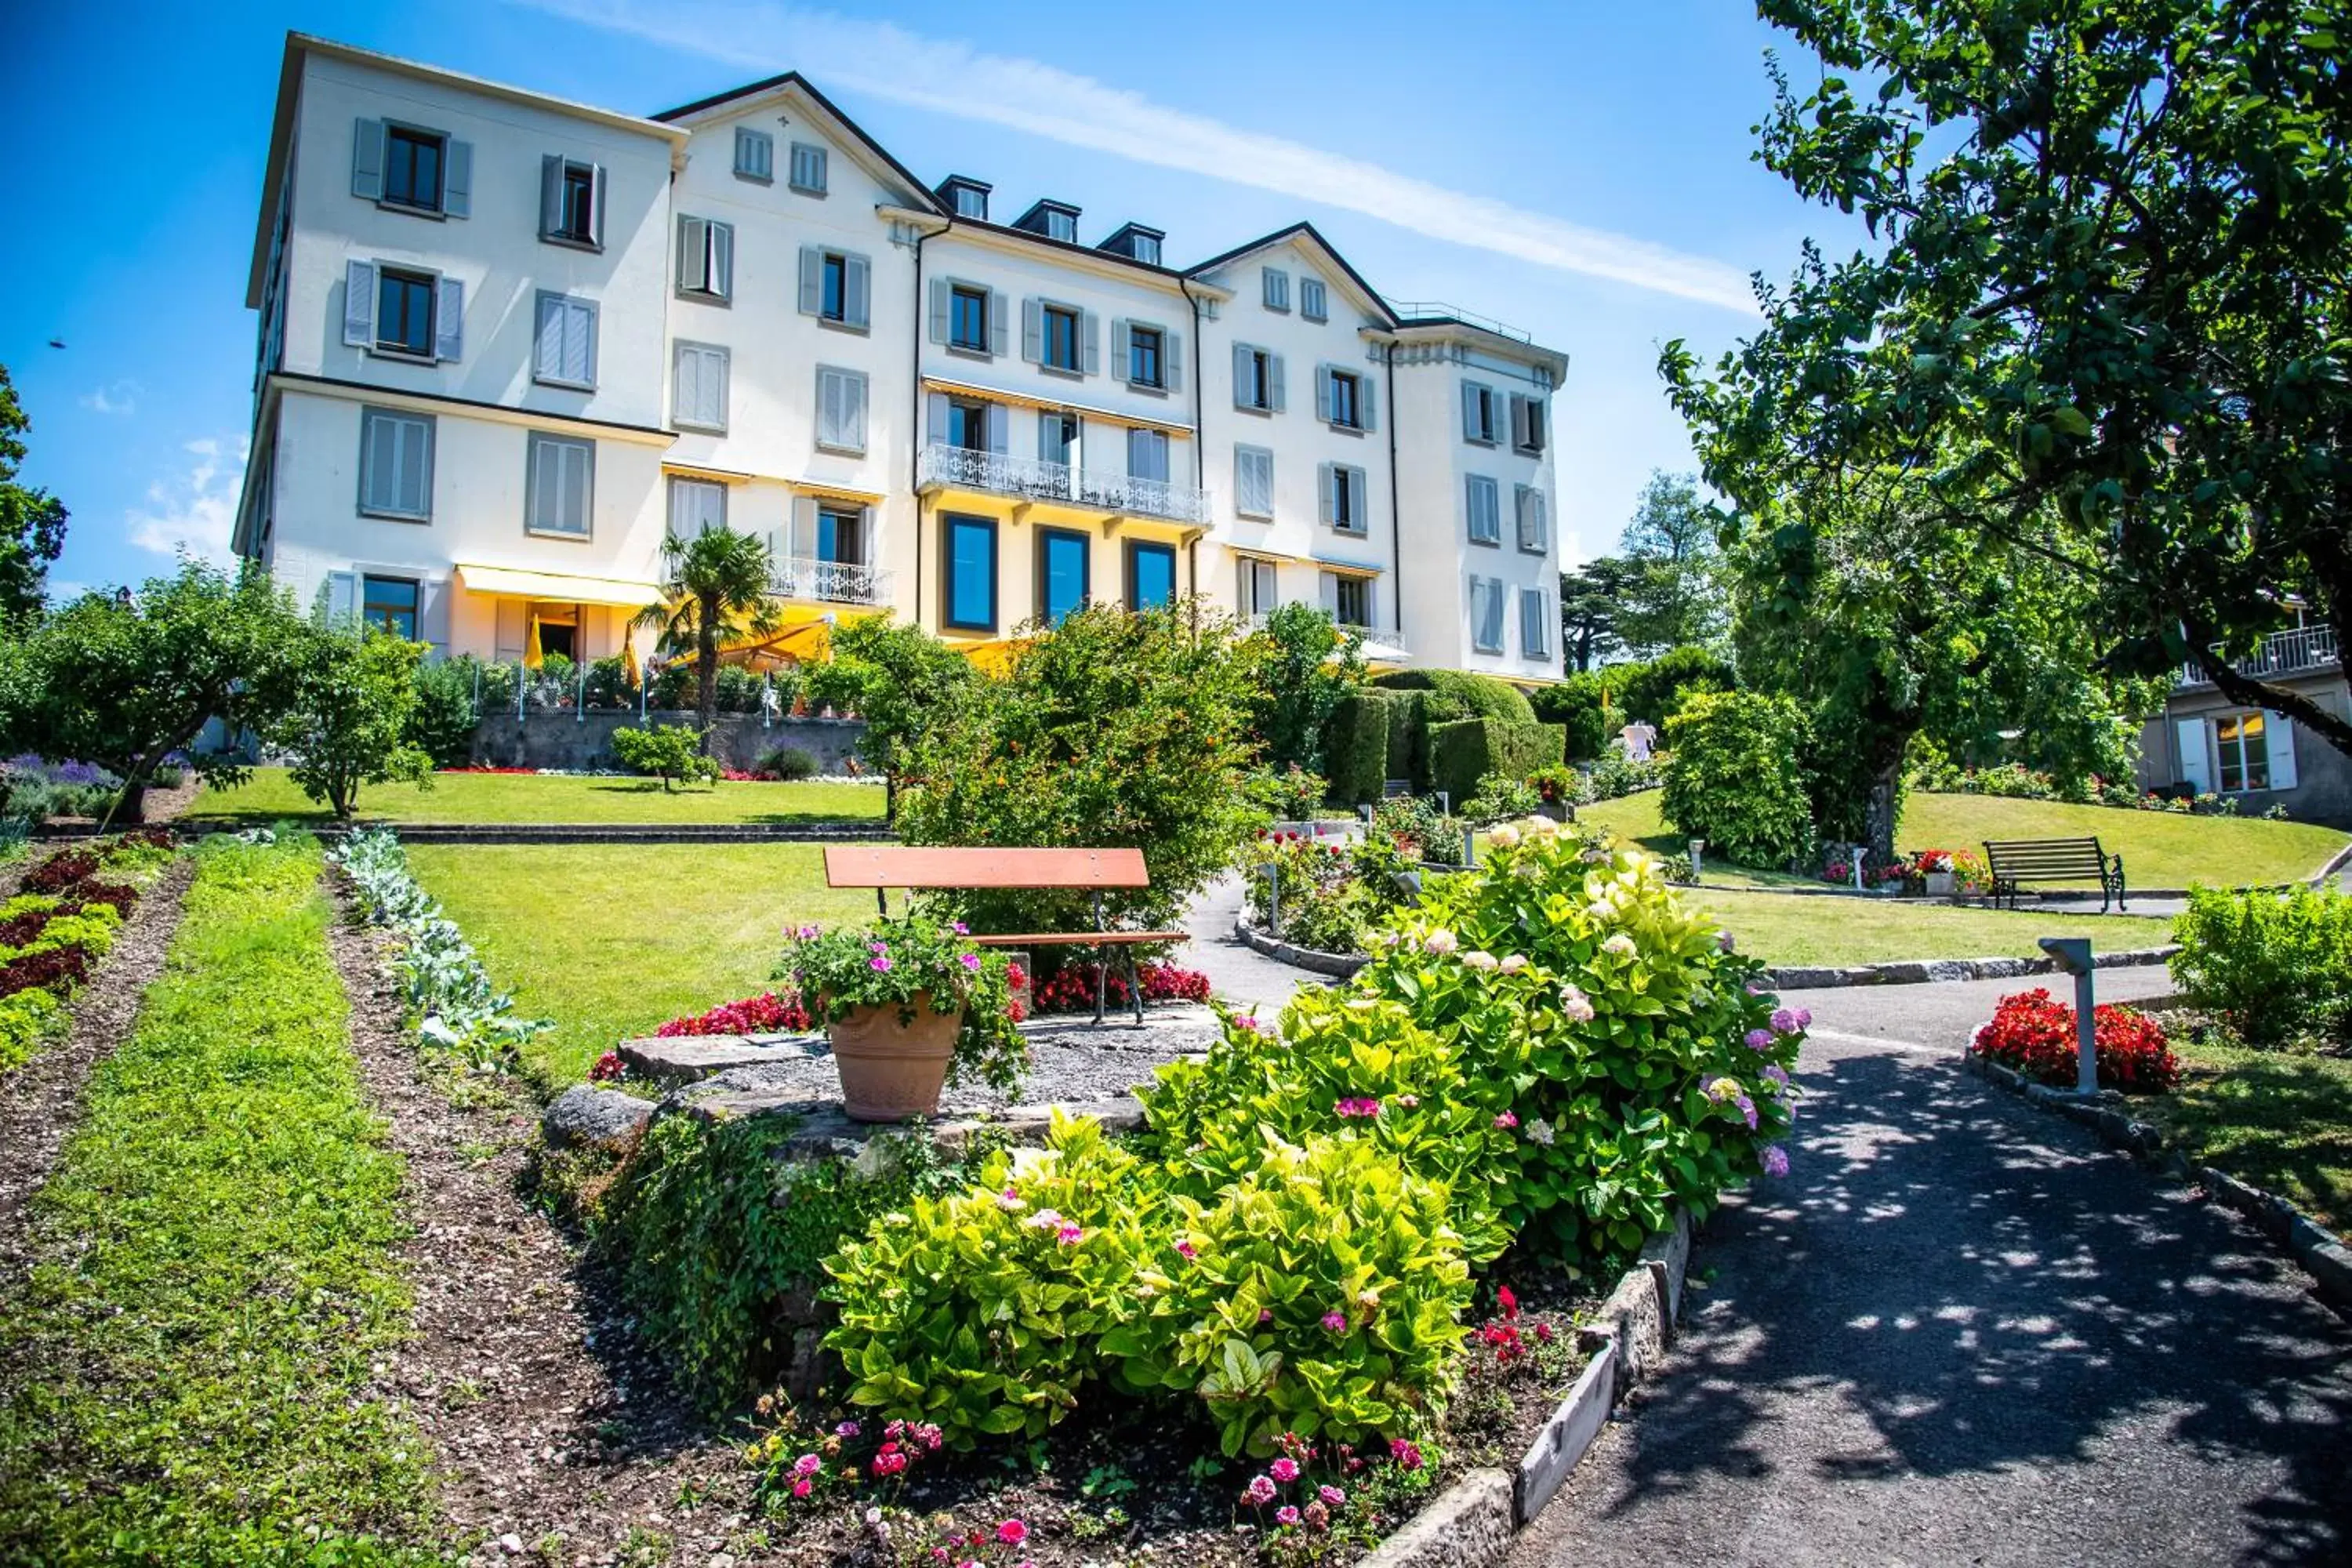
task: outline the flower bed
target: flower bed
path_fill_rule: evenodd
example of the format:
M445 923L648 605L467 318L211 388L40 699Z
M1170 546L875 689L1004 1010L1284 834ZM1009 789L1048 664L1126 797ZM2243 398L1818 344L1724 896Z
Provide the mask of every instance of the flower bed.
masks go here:
M132 885L100 879L108 869L129 872L149 868L169 857L169 836L143 832L100 843L59 850L26 873L20 894L0 904L0 1074L12 1070L62 1025L70 995L110 949L118 931L135 908L140 895Z
M1976 1032L1969 1050L2045 1084L2073 1086L2078 1078L2077 1019L2074 1008L2053 999L2046 987L2002 997L1991 1020ZM2132 1092L2163 1092L2177 1086L2180 1070L2160 1025L2143 1012L2116 1005L2099 1005L2093 1013L2098 1085Z
M1097 963L1069 964L1039 981L1032 994L1038 1015L1092 1011L1096 1005ZM1138 982L1146 1004L1205 1003L1211 998L1211 983L1205 973L1160 961L1138 964ZM1114 966L1103 980L1108 1006L1126 1007L1132 1000L1122 968Z

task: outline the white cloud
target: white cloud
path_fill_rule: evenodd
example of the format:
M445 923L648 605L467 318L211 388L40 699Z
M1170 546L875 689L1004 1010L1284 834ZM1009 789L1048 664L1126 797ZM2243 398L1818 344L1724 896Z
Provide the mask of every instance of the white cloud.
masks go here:
M230 544L235 513L248 450L248 440L240 437L232 441L206 438L187 442L183 449L190 460L185 468L150 485L146 509L131 510L126 518L132 543L142 549L173 557L184 552L225 566L231 561Z
M144 389L136 381L121 379L93 390L79 398L80 405L102 416L130 416L136 412L136 400Z
M522 0L564 17L739 66L750 78L790 66L815 79L953 116L992 122L1049 139L1358 212L1428 236L1542 265L1746 313L1755 309L1747 277L1728 264L1442 186L1365 162L1187 112L1035 60L988 54L963 43L924 37L894 26L758 0Z

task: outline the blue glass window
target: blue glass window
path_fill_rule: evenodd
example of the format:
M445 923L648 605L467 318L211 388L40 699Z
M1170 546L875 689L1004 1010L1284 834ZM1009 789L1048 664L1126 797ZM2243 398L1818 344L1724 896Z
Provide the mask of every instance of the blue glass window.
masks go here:
M990 324L988 319L988 295L985 291L958 287L951 291L950 346L983 353L990 352Z
M430 358L434 350L434 280L431 277L397 271L388 268L380 270L376 332L378 348Z
M1090 540L1084 534L1048 529L1039 531L1039 617L1053 625L1084 605L1088 595Z
M1173 603L1176 591L1175 552L1172 545L1137 543L1129 546L1129 603L1131 609L1140 610L1163 607Z
M993 632L996 628L995 579L996 552L995 524L988 519L950 515L946 520L945 577L945 625L950 628Z

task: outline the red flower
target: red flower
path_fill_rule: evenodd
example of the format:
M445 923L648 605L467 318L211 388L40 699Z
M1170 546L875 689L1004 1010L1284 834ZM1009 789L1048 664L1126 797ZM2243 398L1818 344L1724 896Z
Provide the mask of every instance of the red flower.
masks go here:
M2069 1086L2077 1079L2076 1017L2073 1007L2054 1001L2046 988L2038 989L2001 998L1992 1019L1978 1032L1969 1049L1984 1058L2002 1063L2037 1081ZM2103 1004L2094 1010L2094 1031L2097 1077L2100 1087L2151 1092L2170 1089L2179 1081L2179 1068L2158 1023L2132 1008Z

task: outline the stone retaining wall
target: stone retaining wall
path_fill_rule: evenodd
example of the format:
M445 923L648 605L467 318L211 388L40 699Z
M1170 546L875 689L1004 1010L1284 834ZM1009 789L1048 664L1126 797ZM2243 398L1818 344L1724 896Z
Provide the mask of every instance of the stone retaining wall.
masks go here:
M620 768L611 751L611 736L615 730L638 725L635 710L588 710L583 718L571 711L534 709L520 721L511 710L486 713L476 729L471 760L476 765L580 770ZM821 773L845 773L866 728L862 721L783 718L766 727L758 714L723 713L716 717L711 735L712 752L728 767L748 770L769 750L788 745L815 756ZM655 711L646 715L646 723L694 725L698 720L694 711Z

